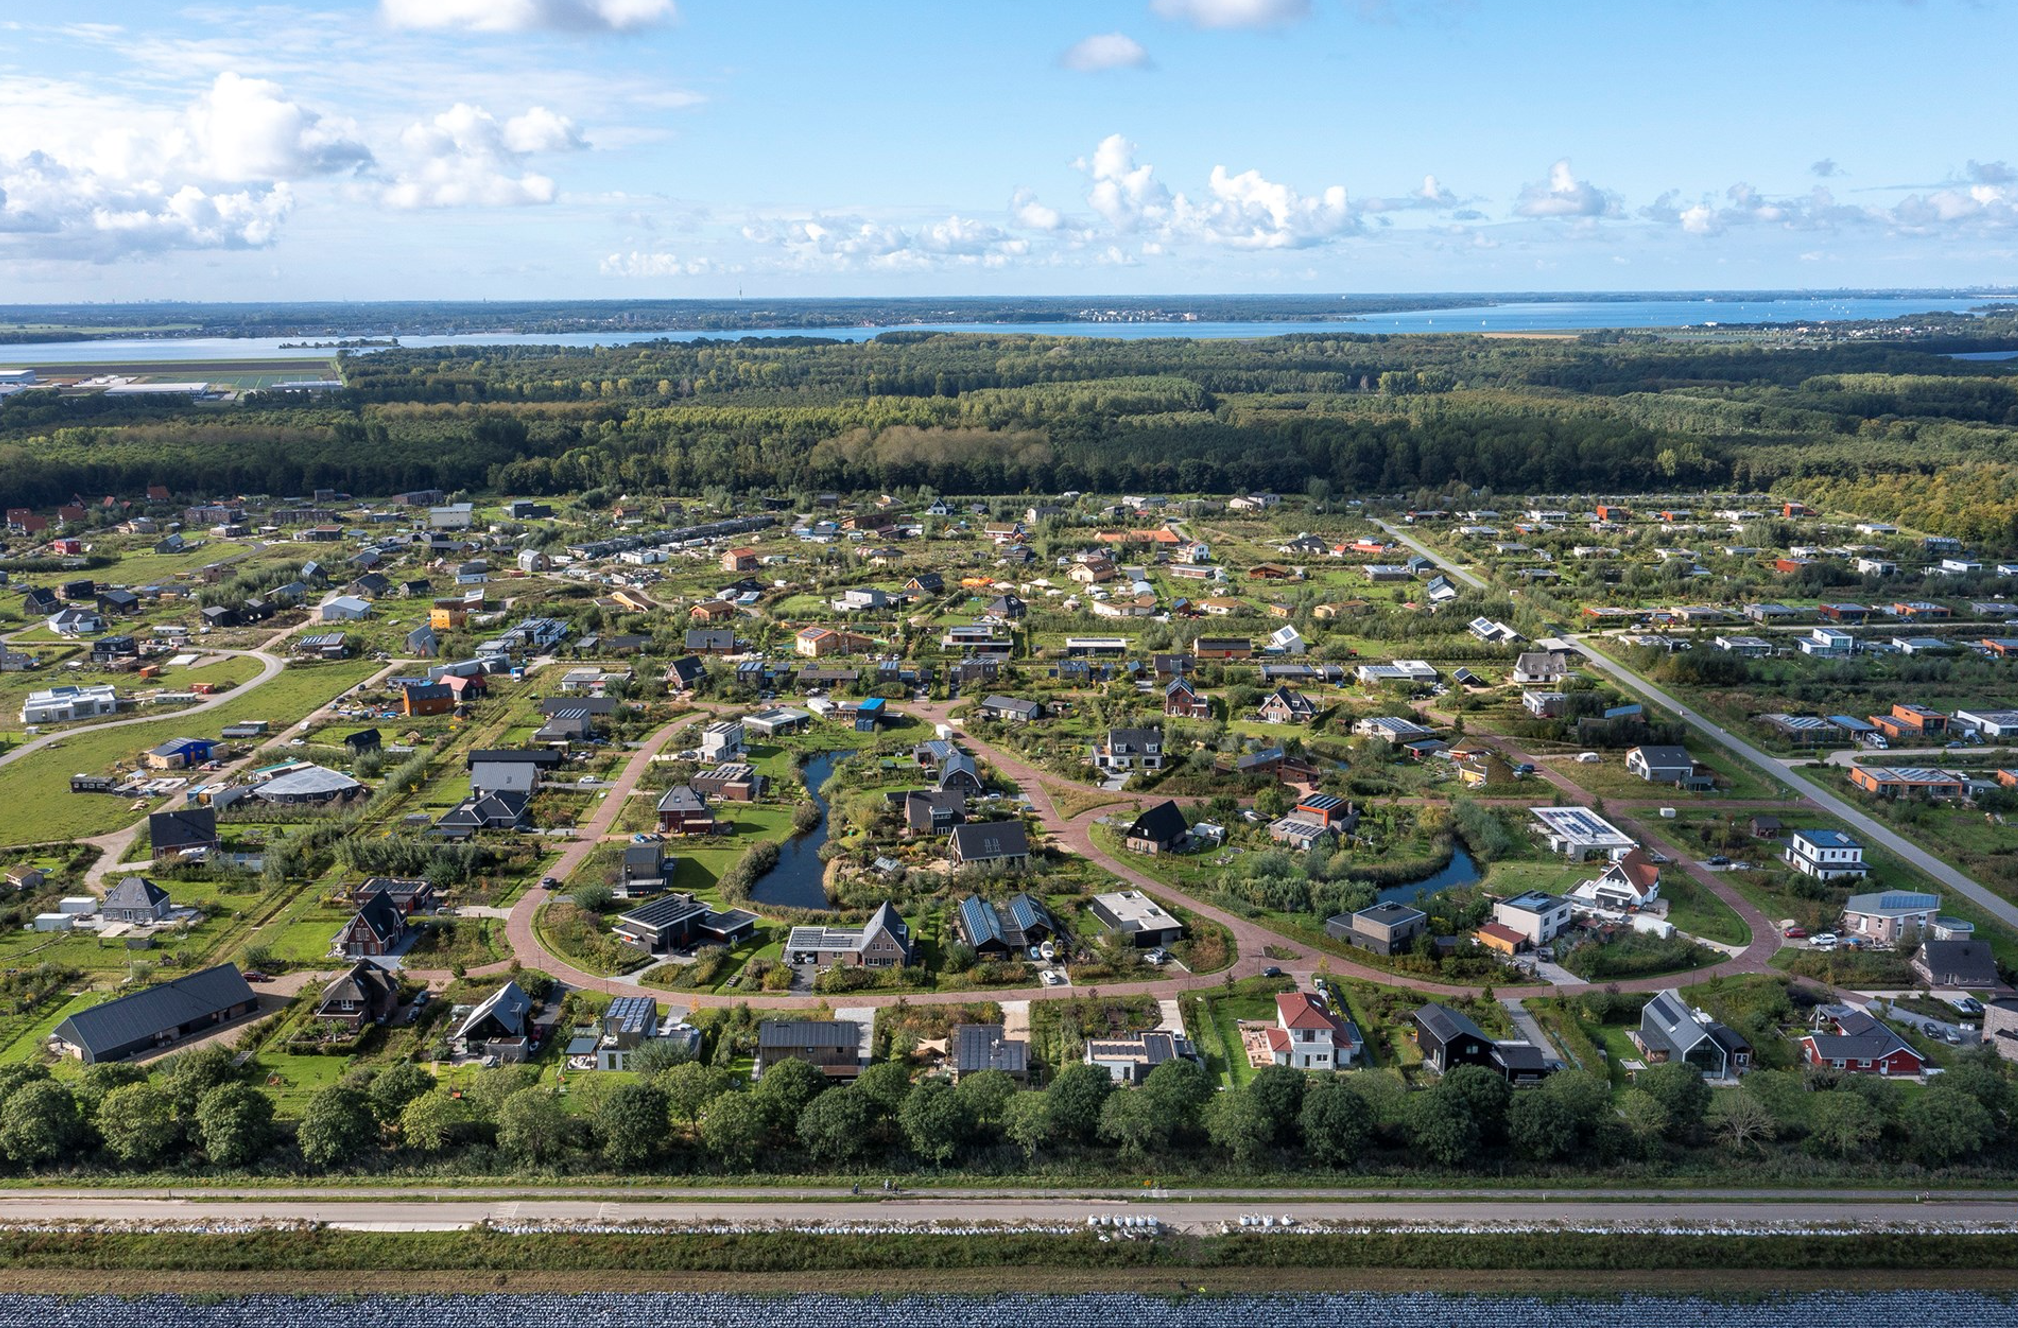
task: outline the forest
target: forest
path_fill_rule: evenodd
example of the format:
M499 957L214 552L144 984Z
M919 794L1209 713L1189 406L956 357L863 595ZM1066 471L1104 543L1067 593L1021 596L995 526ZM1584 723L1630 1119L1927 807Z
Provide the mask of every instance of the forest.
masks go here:
M425 487L529 495L843 490L918 488L965 494L1140 490L1205 493L1255 489L1396 498L1472 492L1621 494L1657 490L1774 490L1973 540L2018 545L2018 362L1953 359L1958 352L2018 349L2018 319L2004 314L1958 323L1952 336L1781 348L1736 341L1700 344L1620 332L1556 339L1328 334L1249 340L1111 340L987 333L894 332L860 344L801 336L578 349L534 346L394 350L343 356L346 390L331 394L254 393L238 404L174 403L31 390L0 407L0 487L15 504L42 505L166 484L178 497L285 495L327 486L365 496Z

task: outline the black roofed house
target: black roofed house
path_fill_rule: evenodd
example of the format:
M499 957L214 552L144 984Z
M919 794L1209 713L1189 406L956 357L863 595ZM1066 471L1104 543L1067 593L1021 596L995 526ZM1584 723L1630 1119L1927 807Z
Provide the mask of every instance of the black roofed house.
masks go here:
M668 834L714 834L718 828L713 811L707 807L704 797L689 784L672 786L658 801L657 808L660 832Z
M406 937L407 927L404 913L385 894L375 894L365 900L354 915L341 926L332 942L331 954L356 959L378 957L391 954Z
M945 756L939 765L936 787L942 791L953 791L968 795L977 795L984 791L974 756L955 750Z
M235 608L227 605L213 605L202 609L201 614L204 624L212 628L226 628L236 626L241 622L239 611Z
M355 756L368 751L378 751L382 745L381 733L375 728L368 728L346 735L343 739L343 744Z
M665 678L670 690L676 693L682 693L692 690L705 676L705 665L698 656L689 655L672 661L667 667Z
M432 911L439 905L435 886L426 879L374 876L366 879L351 891L352 902L361 905L374 898L386 898L405 917Z
M1044 710L1041 702L999 695L989 695L980 702L978 710L983 717L1010 722L1027 723L1043 718Z
M955 790L910 790L904 795L903 804L907 836L945 834L965 820L965 795Z
M1019 1082L1027 1082L1029 1065L1027 1040L1007 1038L1002 1024L957 1024L949 1037L947 1058L955 1084L965 1075L990 1070L1003 1071Z
M1165 688L1164 699L1164 716L1208 721L1211 717L1211 702L1196 690L1185 676L1173 676Z
M74 1013L58 1024L50 1038L58 1052L78 1057L85 1065L121 1060L168 1046L187 1037L212 1031L257 1010L259 1000L234 965L222 964L131 993Z
M572 706L549 714L542 725L534 734L534 740L563 746L578 742L591 742L595 736L593 717L585 707Z
M731 761L698 773L692 779L691 786L706 799L746 803L756 802L763 797L769 778L747 762Z
M1912 968L1922 981L1934 988L1993 989L2004 987L1993 954L1987 942L1973 940L1928 940L1923 942L1912 958Z
M149 834L153 857L158 860L205 853L216 849L220 842L216 822L216 810L210 807L187 807L152 813L149 818Z
M1441 1075L1460 1065L1478 1065L1498 1073L1514 1084L1534 1083L1556 1068L1533 1043L1493 1040L1466 1016L1439 1003L1422 1006L1414 1015L1417 1040L1424 1062Z
M1306 723L1316 716L1316 706L1305 693L1285 687L1278 687L1259 705L1258 712L1261 719L1269 723Z
M1093 760L1096 768L1120 771L1137 769L1150 770L1160 769L1163 763L1163 734L1159 728L1114 728L1109 730L1104 741L1093 748Z
M314 1015L319 1020L344 1026L355 1032L367 1025L385 1022L400 1005L400 994L397 981L389 970L369 962L360 960L323 990Z
M751 1077L759 1080L768 1068L784 1060L801 1060L821 1071L829 1079L854 1080L866 1063L863 1025L848 1020L766 1020L759 1024L757 1049Z
M1027 614L1027 606L1021 598L1013 594L1005 594L994 599L986 606L983 616L1001 621L1014 621L1024 619Z
M621 897L655 894L665 889L668 883L669 863L659 843L632 843L624 847L619 864L615 891Z
M509 981L468 1011L450 1035L450 1042L460 1045L465 1055L495 1054L502 1060L523 1060L530 1047L532 1001L515 982Z
M440 648L438 635L430 624L422 623L405 636L405 647L412 656L424 659L438 658Z
M475 749L466 753L465 761L466 769L474 770L480 763L518 763L531 765L543 770L549 770L559 767L565 760L564 754L551 749Z
M139 613L142 606L138 594L123 588L109 587L96 594L96 606L101 613L124 616L128 616Z
M1153 854L1180 851L1189 838L1189 824L1175 801L1166 800L1142 811L1124 833L1125 846L1132 851Z
M956 826L951 833L949 856L955 866L998 865L1014 868L1027 867L1030 851L1026 830L1021 820L990 823L970 823Z
M935 571L924 571L916 574L907 581L903 588L908 591L919 594L941 594L945 588L944 575Z
M168 893L150 880L130 875L106 892L100 914L106 921L136 925L151 925L165 921L173 907Z
M736 652L735 633L731 630L707 629L688 629L684 639L684 649L698 655L728 655Z
M973 894L961 900L956 923L961 937L982 958L997 959L1016 957L1028 949L1060 935L1063 929L1045 904L1034 895L1020 892L999 905Z
M616 939L625 945L648 954L659 954L707 945L733 946L750 937L759 918L755 913L740 909L719 911L688 894L674 892L619 915L615 929Z
M518 830L524 828L531 794L524 791L500 790L472 794L440 817L429 832L432 836L458 841L467 839L481 830Z

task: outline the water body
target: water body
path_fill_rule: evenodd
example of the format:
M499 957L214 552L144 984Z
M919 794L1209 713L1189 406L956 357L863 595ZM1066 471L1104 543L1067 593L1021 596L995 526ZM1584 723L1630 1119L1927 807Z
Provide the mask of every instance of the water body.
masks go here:
M1476 884L1483 876L1477 863L1461 844L1454 848L1450 861L1438 871L1420 880L1389 887L1378 892L1377 901L1383 903L1399 903L1412 905L1422 898L1446 890Z
M1478 1295L1420 1292L1159 1297L1133 1294L955 1296L898 1294L859 1298L830 1295L754 1296L694 1293L292 1296L269 1295L193 1300L170 1296L0 1296L0 1322L52 1328L493 1328L665 1328L940 1328L944 1325L987 1325L991 1328L1253 1328L1257 1325L1296 1324L1316 1328L1357 1328L1373 1322L1392 1328L1753 1328L1921 1328L1932 1322L2000 1327L2018 1323L2018 1309L2009 1298L1985 1293L1916 1289L1785 1293L1746 1301L1638 1294L1591 1298Z
M860 342L891 331L1020 334L1136 340L1157 338L1246 339L1298 334L1540 332L1884 319L1929 312L1965 313L1984 304L1984 299L1875 297L1858 299L1549 301L1368 314L1337 321L1098 323L933 323L845 328L520 334L510 333L400 337L403 348L547 345L580 348L654 341L731 340L785 336L809 336ZM198 338L179 339L115 338L94 341L0 344L0 366L182 362L252 359L326 361L334 352L280 347L301 338Z
M1969 352L1950 353L1948 357L1963 361L1986 362L2004 361L2018 359L2018 350L2006 350L2004 351Z
M824 864L818 853L829 837L830 808L826 800L818 791L840 761L852 753L817 753L802 768L810 799L821 811L821 819L813 830L782 843L779 863L752 886L751 898L756 903L805 909L824 909L830 905L824 888Z

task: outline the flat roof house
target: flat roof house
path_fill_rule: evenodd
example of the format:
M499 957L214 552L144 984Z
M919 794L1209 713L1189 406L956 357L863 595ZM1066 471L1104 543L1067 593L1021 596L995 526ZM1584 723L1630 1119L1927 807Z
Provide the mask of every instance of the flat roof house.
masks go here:
M749 937L759 919L756 913L740 909L718 911L687 894L670 894L619 915L614 932L621 943L649 954L661 954L705 944L732 946Z
M1636 842L1593 811L1579 807L1539 807L1531 809L1531 815L1538 823L1551 850L1575 859L1587 858L1595 853L1612 856L1633 848Z
M1084 1044L1083 1063L1105 1069L1116 1083L1140 1084L1159 1065L1171 1060L1196 1058L1191 1045L1182 1033L1163 1029L1156 1029L1120 1037L1088 1038Z
M51 1043L60 1053L76 1057L87 1065L127 1059L221 1027L258 1009L258 999L234 964L222 964L75 1012L59 1023L51 1035Z
M1843 931L1889 946L1907 935L1920 933L1932 927L1940 909L1940 896L1929 893L1893 890L1852 895L1845 903L1841 926Z
M1090 901L1089 911L1108 931L1128 936L1138 948L1164 947L1175 943L1183 936L1183 924L1159 904L1140 891L1128 890L1097 895Z
M1385 901L1354 913L1335 916L1325 922L1327 934L1357 948L1388 956L1410 949L1427 927L1427 917L1422 911L1396 901Z
M1531 890L1497 902L1493 906L1493 921L1518 933L1529 943L1536 946L1545 945L1569 926L1573 913L1571 902L1567 898L1535 890Z

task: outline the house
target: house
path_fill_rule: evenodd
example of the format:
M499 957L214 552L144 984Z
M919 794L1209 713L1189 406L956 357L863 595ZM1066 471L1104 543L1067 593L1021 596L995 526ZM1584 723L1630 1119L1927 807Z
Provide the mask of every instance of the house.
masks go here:
M61 1054L75 1056L85 1065L117 1061L164 1048L188 1037L212 1031L258 1010L258 999L234 964L221 964L122 996L74 1013L62 1020L51 1033L51 1045Z
M391 954L405 938L407 929L405 916L386 894L374 894L365 901L354 915L341 926L332 943L331 954L355 959L379 957Z
M1142 811L1124 832L1124 844L1130 851L1152 854L1180 851L1189 837L1189 824L1174 800L1166 800Z
M470 1008L455 1025L448 1037L450 1044L467 1056L490 1055L508 1062L523 1062L530 1052L533 1031L530 1018L532 1006L531 998L513 981L508 981L487 997Z
M874 643L867 637L826 627L810 626L800 630L794 637L794 649L801 657L820 658L832 655L861 653Z
M1187 679L1181 675L1172 678L1165 689L1164 714L1168 717L1207 720L1211 719L1211 709L1209 700L1194 689Z
M1580 861L1596 852L1610 857L1635 847L1635 841L1593 811L1580 807L1536 807L1529 810L1551 850Z
M716 833L717 825L716 818L701 795L690 784L678 784L667 790L657 802L658 827L662 833L682 835Z
M1493 904L1493 921L1517 932L1530 944L1536 946L1546 945L1570 925L1573 913L1572 905L1566 898L1535 890L1529 890Z
M1345 1067L1357 1059L1364 1044L1354 1024L1333 1015L1318 997L1301 991L1276 995L1277 1025L1265 1031L1273 1063L1302 1071L1331 1071Z
M677 1036L684 1027L691 1044L698 1041L698 1031L679 1024L670 1024L662 1029L655 1000L647 996L619 996L612 1001L586 1030L579 1028L565 1050L570 1063L583 1063L592 1059L595 1069L603 1071L627 1071L630 1067L631 1054L646 1043L663 1035Z
M1494 1071L1517 1085L1539 1082L1556 1068L1534 1044L1514 1041L1502 1042L1491 1039L1466 1016L1441 1004L1429 1004L1416 1011L1413 1017L1417 1042L1425 1063L1440 1075L1460 1065L1475 1064Z
M1855 638L1849 633L1826 627L1815 627L1794 642L1802 654L1812 657L1827 658L1847 657L1855 652Z
M1541 651L1537 652L1523 652L1518 656L1513 673L1513 681L1520 685L1549 685L1564 681L1573 671L1567 655L1559 651Z
M1041 719L1045 713L1042 704L1036 701L991 694L979 703L978 711L983 717L1015 723L1027 723Z
M1931 939L1922 942L1911 961L1913 972L1930 988L1994 989L2004 987L1993 953L1986 942L1971 940L1942 940Z
M461 841L466 840L477 832L488 830L514 831L524 829L531 796L530 791L498 790L486 792L474 792L439 817L429 833L439 838Z
M1254 648L1251 639L1243 637L1212 637L1200 636L1192 643L1192 652L1196 658L1218 660L1244 659L1252 656Z
M1336 836L1338 832L1324 820L1296 812L1292 812L1271 822L1266 829L1272 842L1284 845L1300 852L1307 852L1319 842Z
M1263 722L1306 724L1315 717L1317 708L1306 694L1286 687L1278 687L1258 706L1258 715Z
M374 876L365 879L351 891L352 901L360 905L377 898L385 898L404 917L435 911L439 903L435 888L427 879Z
M948 852L949 860L957 867L984 865L1017 868L1027 866L1030 852L1026 829L1020 820L988 823L965 823L952 829Z
M955 790L908 790L903 796L902 808L908 836L946 834L965 820L965 795Z
M370 616L371 606L368 601L353 595L339 595L321 604L318 610L318 621L325 623L362 620Z
M322 991L315 1010L316 1019L358 1032L368 1025L385 1023L401 1004L398 982L388 969L366 961L359 961Z
M166 741L145 753L144 761L148 768L156 770L182 769L203 764L211 759L216 742L210 739L178 737Z
M791 929L784 947L786 962L797 965L885 968L904 967L910 963L912 952L908 925L890 902L884 901L861 926L796 926Z
M1167 947L1182 939L1183 924L1155 901L1136 889L1095 895L1089 904L1089 912L1108 932L1127 937L1140 949Z
M799 1060L815 1067L828 1079L852 1081L866 1065L864 1026L848 1020L765 1020L759 1023L752 1078L760 1080L767 1069L785 1060Z
M65 684L30 693L19 712L23 724L47 724L115 714L119 706L115 688L109 684L82 686Z
M719 565L722 571L733 573L754 572L760 564L755 548L739 547L726 550L721 556Z
M1898 703L1893 706L1890 714L1869 716L1870 722L1889 742L1914 741L1947 733L1949 717L1945 714L1914 703Z
M1881 1022L1864 1009L1846 1004L1825 1004L1815 1007L1815 1031L1800 1037L1803 1058L1810 1064L1854 1073L1875 1074L1885 1077L1916 1076L1924 1072L1927 1061L1894 1030Z
M345 735L342 741L353 757L369 752L382 750L382 735L377 728L367 728Z
M149 817L149 835L152 855L159 862L189 855L200 855L217 849L220 843L214 807L186 807L152 813Z
M706 799L745 803L757 802L763 795L768 785L768 778L746 762L724 762L711 769L695 775L691 781L691 786Z
M1660 868L1642 849L1635 848L1622 857L1611 862L1597 879L1580 883L1569 892L1568 897L1580 904L1594 908L1623 912L1646 907L1659 896Z
M48 873L38 867L24 864L6 869L0 876L8 889L18 892L40 890L48 882Z
M1156 1029L1120 1037L1090 1038L1085 1041L1082 1057L1083 1063L1106 1070L1115 1083L1140 1084L1159 1064L1178 1059L1195 1059L1195 1053L1187 1038L1175 1030Z
M947 1063L956 1084L966 1075L990 1070L1004 1072L1019 1083L1027 1083L1029 1071L1028 1041L1006 1037L1004 1025L963 1023L955 1026L948 1037Z
M408 717L425 717L452 713L456 703L455 693L443 683L413 683L401 689L401 715Z
M673 860L667 858L659 842L625 844L619 861L617 879L613 884L615 893L622 898L657 894L668 886Z
M1628 771L1649 782L1667 785L1690 791L1705 791L1714 787L1714 778L1705 770L1701 770L1686 749L1680 746L1637 746L1626 752L1625 765Z
M1378 739L1397 745L1403 744L1434 735L1434 730L1416 722L1411 718L1395 716L1374 716L1355 720L1350 727L1354 736Z
M100 912L105 921L135 925L153 925L166 921L173 907L168 893L153 882L139 876L128 876L106 892Z
M685 656L668 664L664 678L670 691L676 694L684 694L692 691L705 677L705 666L698 656Z
M1640 1027L1627 1033L1648 1064L1685 1063L1695 1066L1705 1079L1718 1082L1733 1082L1751 1068L1752 1047L1735 1031L1712 1019L1706 1012L1690 1007L1675 990L1659 991L1643 1006Z
M618 915L614 935L620 943L652 955L692 949L704 945L733 946L749 938L760 918L753 912L741 909L717 910L688 894L675 892Z
M1017 958L1036 946L1066 933L1055 917L1036 896L1020 892L999 905L972 894L960 901L956 923L961 939L983 959Z
M1521 699L1523 706L1532 717L1539 719L1563 718L1567 711L1569 700L1568 694L1561 692L1530 689L1522 692Z
M964 796L979 796L984 790L975 758L967 753L955 750L947 754L938 764L936 786L939 791L959 793Z
M1829 829L1803 829L1792 832L1782 858L1792 867L1803 874L1826 881L1844 877L1862 877L1867 871L1863 861L1863 845L1847 834Z
M1887 767L1852 765L1848 777L1852 787L1875 796L1891 798L1916 797L1931 800L1950 800L1966 797L1968 790L1967 781L1961 776L1937 769L1921 767Z
M691 654L700 655L733 655L737 648L733 630L713 629L689 629L683 637L683 648Z
M74 608L65 608L48 617L45 623L50 630L60 636L72 637L102 633L106 626L104 618L94 610Z
M1162 730L1153 728L1110 728L1104 741L1093 747L1093 763L1098 769L1124 771L1137 769L1154 770L1163 767Z
M1420 910L1395 901L1385 901L1351 914L1338 915L1326 920L1325 930L1332 938L1376 954L1391 956L1413 948L1416 939L1427 930L1427 916Z
M1486 948L1510 957L1514 956L1530 945L1526 937L1518 930L1497 922L1487 922L1477 928L1472 935L1476 943Z
M700 748L703 760L717 762L734 760L744 754L745 733L743 725L737 721L719 721L705 726L702 733Z
M1894 890L1852 895L1845 903L1841 923L1842 931L1887 946L1894 945L1903 938L1925 932L1932 927L1939 914L1940 896L1929 893Z

